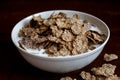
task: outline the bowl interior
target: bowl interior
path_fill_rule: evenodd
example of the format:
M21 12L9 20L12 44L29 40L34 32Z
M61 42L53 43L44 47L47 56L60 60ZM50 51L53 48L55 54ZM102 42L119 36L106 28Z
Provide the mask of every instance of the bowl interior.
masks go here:
M67 14L68 17L70 17L74 14L78 14L82 20L86 20L91 23L98 27L102 33L106 35L107 37L104 43L100 44L102 45L97 48L92 51L94 51L98 49L100 49L98 48L106 44L109 38L110 34L109 28L107 26L103 21L96 17L89 14L77 11L67 10L50 10L52 11L47 11L34 14L29 16L23 19L15 25L15 26L12 31L11 36L13 42L17 48L27 53L27 52L20 47L19 46L18 42L20 39L18 36L19 30L24 26L29 23L29 22L32 18L33 15L36 16L42 15L40 16L43 18L48 18L53 12L56 13L62 12ZM80 53L81 57L82 55L86 55L90 52L86 52L86 53L81 55ZM77 54L76 56L78 56Z

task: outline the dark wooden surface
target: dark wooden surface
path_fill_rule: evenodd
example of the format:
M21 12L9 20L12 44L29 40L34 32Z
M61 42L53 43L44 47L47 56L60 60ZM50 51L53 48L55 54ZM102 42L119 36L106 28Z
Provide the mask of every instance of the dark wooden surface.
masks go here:
M79 73L83 70L87 71L91 70L89 69L95 66L100 66L104 63L103 58L104 53L114 53L118 55L119 57L119 59L111 62L113 64L117 65L116 74L118 74L120 76L120 43L120 4L117 0L117 2L114 0L113 1L107 0L108 1L100 0L101 1L93 0L92 1L86 0L81 0L83 1L77 0L32 0L1 0L0 3L0 80L59 80L61 77L66 76L70 76L79 80L82 79L79 77ZM109 27L111 31L111 35L110 39L108 43L105 47L103 51L100 55L94 62L87 66L82 69L68 73L63 74L59 74L47 72L40 70L32 66L24 60L13 44L11 40L11 31L15 24L22 19L34 13L35 13L48 10L52 10L54 9L64 9L81 11L89 13L103 20Z

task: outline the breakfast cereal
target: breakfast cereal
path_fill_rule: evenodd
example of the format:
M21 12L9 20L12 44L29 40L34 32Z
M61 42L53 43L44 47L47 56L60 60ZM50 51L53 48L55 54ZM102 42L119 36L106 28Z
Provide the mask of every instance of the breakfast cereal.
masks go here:
M102 67L92 68L91 71L96 75L101 75L107 77L112 76L110 75L114 75L115 70L116 66L111 64L103 64Z
M60 80L78 80L74 78L75 79L70 78L72 77L66 76L68 77L62 77Z
M116 66L108 63L106 65L106 63L101 66L103 67L94 67L90 70L93 72L88 72L82 71L80 74L81 78L85 80L120 80L120 76L119 78L115 73ZM108 54L110 55L106 54L104 55L105 61L107 58L107 61L112 61L110 60L118 59L118 56L115 54Z
M107 54L107 52L104 56L104 60L107 61L111 61L119 58L118 57L116 54Z
M96 80L96 78L93 74L92 76L89 72L82 71L80 74L81 77L85 80Z
M81 75L82 79L87 80L120 80L120 76L119 78L117 75L112 75L108 77L105 77L100 75L98 76L97 74L97 76L88 72L82 71L80 74L80 77Z
M89 50L95 49L95 47L91 45L93 45L100 44L104 42L105 39L104 34L98 32L93 30L89 30L90 25L91 24L85 21L80 19L80 16L76 15L78 14L75 14L71 17L67 17L67 14L61 12L57 14L51 14L49 18L45 19L40 17L41 16L33 16L33 17L30 21L28 25L22 27L22 28L19 33L19 37L22 38L22 39L18 41L19 44L21 48L25 49L29 48L37 50L44 49L45 49L45 53L49 55L47 56L58 56L75 55L80 54L88 51Z

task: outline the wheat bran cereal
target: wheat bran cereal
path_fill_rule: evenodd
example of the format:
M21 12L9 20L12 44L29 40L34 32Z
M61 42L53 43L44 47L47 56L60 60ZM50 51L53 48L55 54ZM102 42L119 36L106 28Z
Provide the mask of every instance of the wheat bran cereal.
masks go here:
M90 24L91 23L85 22L86 21L80 19L80 16L76 15L78 14L75 14L71 17L66 17L68 16L64 13L61 12L57 14L51 14L49 18L45 19L40 17L41 16L33 16L33 17L30 21L28 25L23 26L18 35L21 38L23 38L19 41L18 41L21 48L26 49L22 47L24 46L27 50L27 48L36 49L36 50L45 49L46 54L48 54L50 56L58 56L75 55L80 54L88 51L92 47L88 47L95 44L99 44L103 43L105 38L104 38L103 34L96 32L98 31L93 31L89 30ZM53 46L57 48L55 49L54 47L52 50L53 45L57 45L58 46ZM64 50L62 47L59 46L64 46ZM90 45L88 44L93 43ZM94 49L93 47L92 49Z
M116 75L112 75L108 77L105 77L100 75L98 76L97 74L97 76L93 74L93 75L88 72L83 71L80 73L80 77L81 75L82 79L87 80L120 80L120 78Z
M89 72L82 71L80 74L81 77L85 80L96 80L96 78L93 74L92 76Z
M101 66L103 67L94 67L90 70L93 72L89 72L81 71L81 73L79 75L81 76L83 80L120 80L120 76L119 78L118 75L115 74L115 72L116 66L108 63L107 65L106 63ZM107 54L105 53L104 57L105 61L107 58L107 61L112 61L110 60L118 59L118 56L114 54Z
M111 61L119 58L118 57L116 54L107 54L107 52L104 56L104 60L107 61Z
M63 36L61 36L63 40L67 42L72 41L74 37L72 33L68 30L65 30L62 35Z
M108 77L114 74L116 66L111 64L103 64L102 67L92 68L91 71L96 75L101 75L107 77Z
M60 80L78 80L74 78L75 79L70 78L72 77L66 76L68 77L62 77Z

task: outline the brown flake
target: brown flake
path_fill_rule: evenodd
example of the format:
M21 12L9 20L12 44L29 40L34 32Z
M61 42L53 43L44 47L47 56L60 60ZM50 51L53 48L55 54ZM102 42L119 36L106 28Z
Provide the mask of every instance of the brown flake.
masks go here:
M116 54L107 54L107 52L104 56L104 60L107 61L111 61L119 58L118 57Z
M39 17L33 16L32 20L31 18L30 24L29 22L30 27L36 28L40 26L41 24L42 26L43 20L39 15Z
M37 43L41 43L47 41L47 38L43 36L34 35L36 36L32 36L29 38L33 41L31 42Z
M58 29L57 26L52 26L54 25L50 26L50 29L52 29L52 34L57 37L60 37L63 32L63 31Z
M80 73L80 77L81 75L82 79L87 80L120 80L120 78L116 75L112 75L108 77L100 76L92 74L91 74L88 72L83 71Z
M75 79L70 78L72 77L67 76L66 77L62 77L60 80L78 80L74 78Z
M75 40L73 42L73 49L76 49L76 53L77 52L79 53L77 54L85 52L88 50L88 43L87 38L81 35L82 36L77 36Z
M103 43L105 39L105 36L104 35L92 30L90 30L86 32L87 38L89 39L95 44Z
M50 46L45 52L49 54L49 56L51 56L56 55L58 50L57 49L56 44L55 46L54 44Z
M67 47L69 51L72 51L73 47L72 42L65 42L65 46Z
M91 70L95 75L99 75L103 76L108 77L112 75L114 75L115 70L116 66L111 64L103 64L102 67L92 68Z
M67 15L65 13L61 12L57 14L52 13L50 16L50 18L54 19L59 18L66 18Z
M70 55L70 51L65 47L67 46L64 46L61 48L60 49L57 53L62 56Z
M72 33L68 30L65 30L61 36L64 41L69 42L67 41L72 41L74 37Z
M72 25L71 29L73 33L73 34L77 35L80 34L81 30L81 26L77 25Z
M80 74L81 77L85 80L96 80L96 78L93 74L92 76L89 72L82 71Z
M19 45L22 49L26 50L24 45L23 44L21 40L17 42L19 43Z

